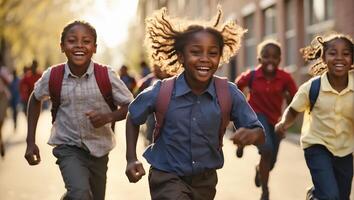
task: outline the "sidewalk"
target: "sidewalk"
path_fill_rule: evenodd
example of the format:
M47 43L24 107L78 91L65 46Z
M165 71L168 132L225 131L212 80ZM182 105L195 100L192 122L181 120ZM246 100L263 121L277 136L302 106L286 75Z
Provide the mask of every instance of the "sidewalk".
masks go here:
M52 147L46 144L49 136L51 124L50 121L50 113L47 111L42 113L38 123L37 138L37 143L40 149L42 163L36 166L29 166L23 156L26 148L25 141L25 133L26 129L24 116L21 116L21 124L16 133L13 133L12 123L7 121L4 128L4 138L7 149L6 157L0 161L0 200L58 200L65 190L60 171L55 163L55 158L51 153ZM242 159L237 158L235 154L236 148L229 139L224 139L224 145L223 149L225 162L224 167L218 171L218 179L217 192L215 200L258 200L261 192L260 189L255 187L253 182L255 173L254 168L259 159L257 149L253 146L249 146L245 148L244 155ZM300 200L305 199L305 189L311 185L311 180L303 156L303 150L295 143L299 140L290 136L294 134L288 134L286 139L281 144L278 160L276 167L270 178L270 196L272 200L283 200L285 196L287 200ZM125 126L124 121L116 124L116 133L117 145L110 154L107 177L106 200L150 200L147 175L142 178L137 184L129 183L124 173L126 163L125 158ZM148 171L149 166L141 155L144 150L144 146L142 138L140 138L137 145L137 152L138 158L142 161L146 171Z

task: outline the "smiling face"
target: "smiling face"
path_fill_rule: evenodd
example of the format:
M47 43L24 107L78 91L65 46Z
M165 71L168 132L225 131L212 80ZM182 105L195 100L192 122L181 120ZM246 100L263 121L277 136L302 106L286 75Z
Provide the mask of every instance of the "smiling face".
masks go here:
M273 74L278 66L280 62L281 58L281 52L279 47L273 44L268 44L264 46L260 53L260 55L258 59L259 63L260 63L263 70L266 74Z
M61 49L65 54L68 60L69 66L73 67L84 68L88 67L91 60L93 54L96 53L96 47L97 47L96 43L95 38L92 32L89 28L82 24L76 24L69 29L65 34L61 43Z
M353 63L353 46L347 41L341 38L337 38L330 41L327 43L327 47L325 51L323 56L323 60L327 65L328 69L328 73L330 76L337 77L342 77L347 76L347 74L350 68Z
M183 49L183 51L178 54L179 58L179 62L182 63L185 70L186 81L191 85L189 86L197 84L200 85L207 86L213 75L216 71L218 67L221 55L221 48L216 36L209 32L204 30L193 33L188 39L188 41Z

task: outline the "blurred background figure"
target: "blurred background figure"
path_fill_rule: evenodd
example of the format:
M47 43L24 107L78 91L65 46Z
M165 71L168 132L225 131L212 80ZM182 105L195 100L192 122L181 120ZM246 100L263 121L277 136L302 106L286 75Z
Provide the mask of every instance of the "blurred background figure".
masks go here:
M17 119L18 111L18 107L20 103L20 89L19 91L20 80L15 69L12 72L13 79L9 86L10 91L11 95L10 101L10 105L12 113L12 117L14 128L16 131L17 125Z
M133 93L133 92L135 89L137 84L135 78L129 74L128 69L129 68L125 65L122 65L120 69L119 70L119 74L120 78L125 84L129 90Z
M4 157L5 155L5 149L2 137L2 129L5 117L6 117L6 112L8 105L8 103L11 97L10 91L8 90L8 86L9 86L12 80L12 77L10 73L8 72L7 67L4 66L2 60L0 60L0 151L1 157Z
M20 81L20 95L24 113L27 115L27 104L31 93L32 93L34 86L35 82L40 78L42 74L38 71L38 63L36 59L34 59L30 68L30 70L26 70L25 73Z
M140 63L141 73L142 74L140 74L142 78L146 76L151 73L150 67L149 67L145 61L143 61Z

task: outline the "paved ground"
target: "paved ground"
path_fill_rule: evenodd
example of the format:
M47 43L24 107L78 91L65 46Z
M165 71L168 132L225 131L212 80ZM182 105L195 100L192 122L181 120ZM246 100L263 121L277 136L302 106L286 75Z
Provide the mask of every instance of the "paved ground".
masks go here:
M49 136L50 122L50 112L44 112L41 116L38 127L37 136L37 144L40 146L42 162L38 165L33 167L28 165L23 157L25 149L25 119L23 115L20 116L20 127L14 132L11 121L7 121L3 130L6 143L7 151L6 157L0 161L0 200L57 200L65 191L58 167L55 164L55 160L51 153L51 147L45 144ZM254 176L254 167L259 158L255 147L246 147L243 159L239 159L234 155L235 147L227 140L225 140L224 152L225 154L225 164L224 168L218 171L219 181L217 188L217 193L216 200L257 200L260 196L260 190L254 186L253 180ZM285 140L281 145L278 162L270 180L270 196L272 200L303 200L305 197L305 191L307 187L311 185L310 177L303 158L303 153L297 144L292 143ZM117 200L124 199L133 200L150 199L146 175L139 183L133 184L129 183L124 173L125 167L124 121L116 125L117 143L117 147L111 152L108 173L107 190L106 200ZM143 152L144 148L141 138L138 145L139 156ZM148 169L148 164L144 162L145 169Z

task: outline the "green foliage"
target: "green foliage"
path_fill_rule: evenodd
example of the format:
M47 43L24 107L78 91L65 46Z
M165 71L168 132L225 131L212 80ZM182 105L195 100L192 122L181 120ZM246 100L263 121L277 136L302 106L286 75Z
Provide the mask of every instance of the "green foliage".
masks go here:
M24 65L31 63L32 59L36 58L39 61L40 67L44 67L43 65L51 64L64 61L64 57L60 50L60 35L64 26L70 21L78 17L80 13L90 2L82 0L8 0L0 0L0 37L2 42L0 45L1 55L4 59L7 65L20 71Z

